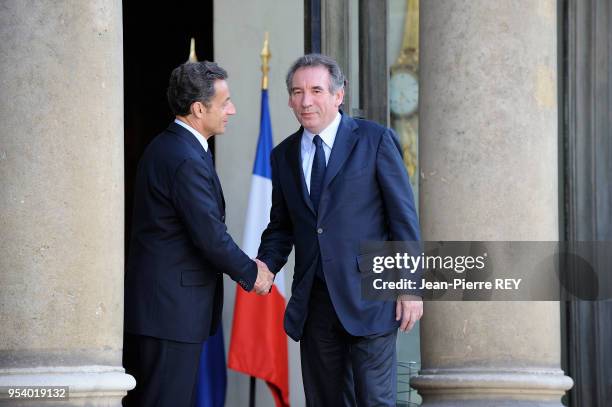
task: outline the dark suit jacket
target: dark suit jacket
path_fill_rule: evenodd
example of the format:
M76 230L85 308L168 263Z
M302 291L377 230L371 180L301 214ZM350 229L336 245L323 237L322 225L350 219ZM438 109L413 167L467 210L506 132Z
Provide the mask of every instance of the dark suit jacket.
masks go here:
M139 163L135 185L134 213L125 284L125 329L131 333L184 342L202 342L215 330L220 318L223 298L222 273L226 273L246 290L251 291L257 275L257 266L233 241L226 229L224 201L221 187L210 156L190 132L176 123L172 124L149 144Z
M361 336L387 332L399 326L395 319L395 306L393 302L362 300L361 279L357 261L361 241L419 240L419 226L408 176L401 157L396 137L391 130L369 121L353 119L343 114L328 163L317 217L313 208L304 179L301 163L301 148L302 128L274 148L271 157L273 192L269 225L263 234L258 256L276 273L285 263L293 245L295 245L295 269L291 296L286 309L284 322L286 333L296 341L301 338L307 314L309 298L317 265L320 259L330 296L337 314L345 329L352 335Z

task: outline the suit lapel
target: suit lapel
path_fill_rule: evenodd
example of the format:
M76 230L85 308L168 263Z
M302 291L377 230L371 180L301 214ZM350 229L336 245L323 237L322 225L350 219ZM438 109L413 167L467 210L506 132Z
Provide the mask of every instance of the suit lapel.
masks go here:
M209 163L211 166L211 170L213 174L214 181L216 185L216 189L218 194L218 198L220 198L220 199L219 203L223 213L224 213L225 209L225 202L222 187L214 166L214 162L212 160L212 155L209 159Z
M225 202L221 185L216 172L212 159L212 155L204 149L200 143L191 132L173 121L169 126L167 130L175 134L185 140L201 157L210 168L213 175L213 182L215 185L215 190L218 203L224 214L225 208Z
M302 191L302 198L307 207L308 207L314 215L315 211L310 198L304 176L301 163L302 163L301 150L301 141L303 130L302 128L292 135L293 139L287 151L286 159L289 164L296 186Z
M357 134L353 133L358 127L355 121L349 117L343 114L337 133L326 170L325 175L322 192L324 196L329 185L342 167L346 161L358 139Z

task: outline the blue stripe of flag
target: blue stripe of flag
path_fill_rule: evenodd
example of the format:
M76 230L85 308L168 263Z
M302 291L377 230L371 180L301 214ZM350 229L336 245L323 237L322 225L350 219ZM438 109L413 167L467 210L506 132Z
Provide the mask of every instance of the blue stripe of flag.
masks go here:
M273 139L268 101L268 93L267 89L263 89L261 97L261 107L260 128L255 161L252 174L271 179L271 175L270 154L272 150Z
M227 382L227 372L225 358L224 339L222 326L219 326L216 333L208 338L203 344L198 373L196 395L196 407L224 407L225 401Z

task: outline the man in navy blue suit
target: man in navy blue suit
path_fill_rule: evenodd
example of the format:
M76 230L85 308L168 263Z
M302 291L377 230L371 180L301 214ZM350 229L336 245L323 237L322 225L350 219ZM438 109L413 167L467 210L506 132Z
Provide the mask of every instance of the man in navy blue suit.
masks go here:
M259 294L267 294L273 281L273 275L262 263L251 260L233 241L225 226L225 204L221 187L213 163L207 140L214 135L223 133L229 117L235 113L224 70L213 62L184 63L172 72L167 94L170 106L177 119L149 144L139 163L136 179L132 233L125 280L125 325L124 364L127 372L136 378L137 385L124 399L124 406L192 406L195 400L194 391L202 343L215 332L220 321L223 298L223 284L222 273L226 273L246 291L254 290Z
M309 54L298 59L289 70L286 81L289 94L289 104L302 127L273 150L271 158L273 191L269 225L263 234L258 256L275 274L284 265L291 250L295 245L295 267L291 296L285 312L284 324L287 334L300 343L303 382L307 405L319 407L358 406L396 406L396 330L409 331L422 315L423 305L419 296L403 296L394 302L364 300L361 295L361 277L358 267L360 243L366 241L419 241L419 227L411 189L395 135L390 129L369 121L351 118L338 109L343 101L345 79L337 63L331 58L318 54Z

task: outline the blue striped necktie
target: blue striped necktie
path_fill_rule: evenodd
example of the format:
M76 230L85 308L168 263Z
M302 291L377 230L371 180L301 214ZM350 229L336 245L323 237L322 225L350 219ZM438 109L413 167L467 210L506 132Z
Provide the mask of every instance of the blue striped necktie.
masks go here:
M310 184L310 197L315 210L318 212L319 203L322 191L324 178L326 167L326 162L325 155L322 144L322 140L319 135L315 135L313 142L316 147L311 173Z
M318 213L320 198L322 193L324 177L326 168L325 153L322 144L322 140L320 136L316 135L313 140L316 147L311 173L310 184L310 197L316 213ZM325 281L325 279L320 259L319 258L316 270L316 275L321 281Z

